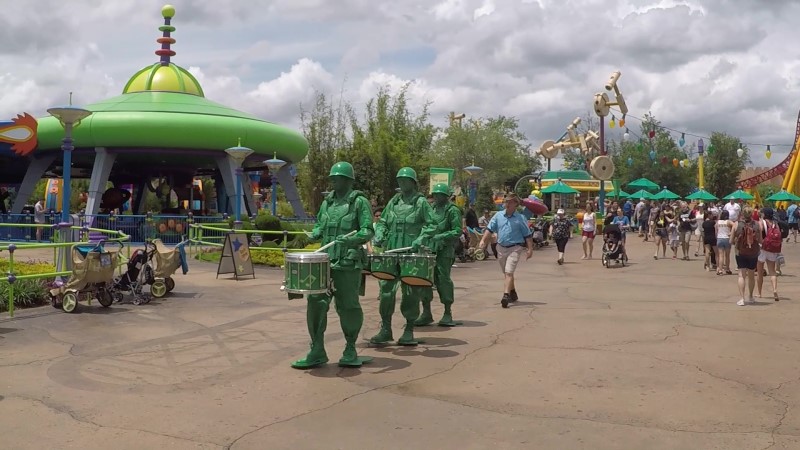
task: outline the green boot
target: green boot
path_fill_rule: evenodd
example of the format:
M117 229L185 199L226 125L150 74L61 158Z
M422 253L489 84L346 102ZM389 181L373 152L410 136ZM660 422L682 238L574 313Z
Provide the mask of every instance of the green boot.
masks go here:
M413 324L408 323L405 327L403 334L399 340L398 338L397 344L404 346L415 346L420 343L414 338L413 331Z
M350 343L347 343L342 356L337 364L342 367L359 367L362 365L362 361L359 358L354 344Z
M380 331L374 336L370 339L370 343L375 344L385 344L389 342L393 341L393 337L391 328L390 324L382 322Z
M414 326L420 327L429 325L434 322L431 310L430 304L423 304L423 310L421 315L414 321Z
M291 366L296 369L308 369L320 366L327 363L329 360L325 351L324 347L320 345L321 346L313 346L305 358L295 361Z
M443 315L441 319L438 323L439 326L453 327L459 325L459 323L453 321L452 316L450 305L445 305L445 310Z

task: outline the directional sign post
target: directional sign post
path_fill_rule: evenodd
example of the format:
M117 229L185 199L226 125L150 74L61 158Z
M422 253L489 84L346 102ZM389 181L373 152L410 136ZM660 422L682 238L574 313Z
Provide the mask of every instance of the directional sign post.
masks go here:
M223 251L218 266L217 279L220 274L228 274L233 273L236 280L243 276L251 276L255 279L254 269L249 249L248 239L246 233L228 233L223 246Z

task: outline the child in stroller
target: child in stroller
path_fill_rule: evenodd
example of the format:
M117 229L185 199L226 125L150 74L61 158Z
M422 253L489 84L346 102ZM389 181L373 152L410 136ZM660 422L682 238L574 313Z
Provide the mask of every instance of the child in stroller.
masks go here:
M622 237L622 232L618 224L608 223L604 225L603 233L604 235L601 261L605 267L610 268L611 262L621 263L623 267L624 267L628 259L625 250L625 246Z

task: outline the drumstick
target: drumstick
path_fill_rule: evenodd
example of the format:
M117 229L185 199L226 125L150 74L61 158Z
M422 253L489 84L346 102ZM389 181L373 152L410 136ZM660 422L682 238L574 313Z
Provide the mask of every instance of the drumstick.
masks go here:
M414 247L405 247L403 248L399 248L391 250L386 251L383 253L389 253L400 252L410 250Z
M327 244L321 247L314 252L321 252L332 246L336 244L336 243L335 239L334 241ZM357 229L343 236L344 237L349 237L357 233Z

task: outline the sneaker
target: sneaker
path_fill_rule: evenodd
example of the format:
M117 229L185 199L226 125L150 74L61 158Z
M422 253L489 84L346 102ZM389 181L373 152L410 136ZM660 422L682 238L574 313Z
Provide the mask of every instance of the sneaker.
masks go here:
M741 299L737 302L738 307L739 306L745 306L746 304L744 298L743 298Z
M501 300L501 304L502 308L508 308L508 303L509 305L510 298L509 294L504 294Z
M512 303L517 302L518 300L518 296L516 290L511 290L510 295L509 302Z

